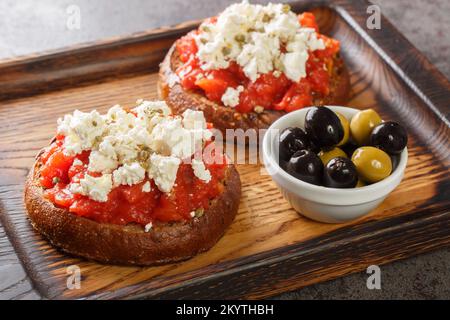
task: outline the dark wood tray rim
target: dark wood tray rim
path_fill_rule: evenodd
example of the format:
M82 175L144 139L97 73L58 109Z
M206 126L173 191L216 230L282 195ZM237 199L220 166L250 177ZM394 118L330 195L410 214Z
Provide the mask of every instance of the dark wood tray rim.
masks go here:
M355 264L354 271L359 270L366 263L384 263L437 248L450 243L450 213L447 194L436 195L432 202L437 204L435 211L417 209L415 213L379 221L369 221L359 226L345 227L316 239L206 267L209 271L214 270L213 276L202 269L163 279L164 282L154 279L150 282L124 288L111 292L93 294L87 299L106 298L140 298L147 297L160 298L181 297L186 294L185 298L206 298L203 288L218 287L223 276L227 275L227 281L237 280L234 291L227 287L227 292L220 292L215 298L227 298L240 297L259 298L266 297L263 289L259 295L252 295L252 288L264 286L260 283L238 282L248 273L259 273L263 280L265 275L280 269L286 261L290 260L291 267L285 277L287 281L304 281L307 285L308 271L319 266L303 264L302 261L313 256L322 257L323 268L339 276L339 264L333 265L336 261L330 258L340 253L340 260L359 258L363 263ZM135 45L150 45L157 41L171 42L197 25L199 20L178 25L92 43L88 43L41 54L17 58L0 62L0 102L34 95L69 87L74 85L74 78L61 77L54 69L48 70L48 66L64 62L61 66L65 71L70 70L76 75L85 70L85 81L81 85L118 76L124 76L140 74L157 68L157 62L152 58L133 61L129 70L122 70L120 74L115 73L111 66L115 61L127 58L119 54L125 47ZM450 128L449 118L450 114L450 83L420 52L383 17L382 22L382 30L365 30L361 26L365 20L365 9L370 3L366 1L338 0L333 2L329 1L319 1L313 6L328 6L335 10L376 52L395 73L433 112L436 116ZM390 259L376 254L382 249L386 237L397 241L398 246ZM413 52L420 58L417 64L407 66L402 62L399 48L406 52ZM98 66L92 58L97 52L111 57L111 63ZM0 214L8 234L14 232L10 219L4 214ZM406 244L402 241L408 232L414 232L417 236L414 243ZM294 10L299 10L309 5L307 1L298 1L293 4ZM45 83L38 82L34 76L44 73L49 80ZM46 291L32 274L33 283L41 293ZM13 245L20 254L22 245L13 240ZM67 63L67 58L76 55L81 59ZM421 241L428 244L418 249L413 245ZM395 48L388 39L387 34L395 38ZM339 252L333 252L337 243L342 244ZM28 272L31 269L22 260ZM94 66L86 71L85 65ZM295 264L298 268L292 268Z

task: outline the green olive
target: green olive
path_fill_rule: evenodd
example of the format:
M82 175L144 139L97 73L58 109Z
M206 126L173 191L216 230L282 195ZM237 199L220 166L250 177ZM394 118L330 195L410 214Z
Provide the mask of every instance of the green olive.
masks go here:
M341 146L346 144L348 142L350 134L350 126L349 122L346 117L341 114L337 112L335 112L339 119L341 123L344 130L344 136L341 141L337 144L337 146Z
M366 186L366 183L360 179L359 178L355 187L356 188L358 188Z
M347 156L345 152L339 148L335 147L332 149L324 151L325 150L323 150L318 153L318 155L324 165L326 166L329 161L334 158L338 157L342 157L347 158Z
M354 115L350 122L350 129L352 137L358 145L362 146L369 144L370 135L374 127L380 124L382 120L375 110L371 109L360 111Z
M381 150L377 148L373 147L360 147L354 151L351 159L355 165L357 169L359 177L364 181L370 183L374 183L382 180L391 174L392 168L392 163L390 158L388 154Z

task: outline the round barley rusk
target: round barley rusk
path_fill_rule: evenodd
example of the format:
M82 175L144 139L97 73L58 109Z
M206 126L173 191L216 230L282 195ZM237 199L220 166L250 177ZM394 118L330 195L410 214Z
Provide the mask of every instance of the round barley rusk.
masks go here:
M233 165L228 166L225 179L223 180L224 190L219 196L211 201L211 205L201 216L185 222L163 223L155 222L150 232L145 232L143 226L136 224L124 226L120 225L100 223L71 213L64 209L56 207L53 203L43 198L43 189L39 184L39 161L36 161L27 178L25 186L25 202L29 218L34 228L47 238L53 245L68 253L103 263L127 265L155 265L185 260L209 249L217 242L234 219L238 209L241 192L241 184L239 174Z

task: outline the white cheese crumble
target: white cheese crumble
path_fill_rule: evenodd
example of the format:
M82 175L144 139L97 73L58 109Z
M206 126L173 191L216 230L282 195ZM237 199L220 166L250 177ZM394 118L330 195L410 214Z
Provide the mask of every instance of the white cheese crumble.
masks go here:
M92 151L89 157L88 170L92 172L94 172L111 173L118 165L118 161L114 158L116 157L109 157L108 155L96 150Z
M142 100L136 108L134 108L139 118L146 119L152 118L154 115L154 113L159 113L163 115L163 116L167 116L171 114L170 108L167 105L164 101L146 101Z
M106 202L108 199L108 195L112 188L112 174L104 174L99 177L94 177L88 174L84 178L80 179L79 183L73 183L69 186L69 190L73 193L81 194L87 196L92 199L101 202Z
M182 142L189 140L187 131L182 125L181 119L177 118L166 118L156 125L152 131L151 136L151 148L158 153L168 156L174 153L179 156L184 155L188 156L189 150L185 149L186 145Z
M183 121L182 121L184 128L189 129L206 129L206 121L204 115L202 111L197 111L189 109L187 109L183 112L182 117L183 115Z
M192 168L195 176L201 180L202 180L207 183L210 182L211 178L211 174L209 170L207 169L206 168L204 162L200 160L194 159L192 159Z
M75 159L72 164L74 166L82 166L83 164L83 162L81 160L77 159Z
M239 86L235 89L231 87L228 87L223 95L222 94L221 100L225 106L236 107L239 103L239 99L240 93L244 90L244 86Z
M150 178L154 179L155 183L161 191L166 192L170 192L175 182L179 165L180 165L181 161L180 159L172 156L162 156L157 154L153 154L150 156L149 169L148 173Z
M182 121L184 128L190 130L191 136L191 144L196 151L198 148L202 148L202 142L207 141L211 139L213 134L210 130L207 130L207 125L206 120L202 111L198 111L187 109L182 113L183 121Z
M135 162L131 164L125 164L113 172L113 177L114 185L131 185L139 183L143 181L145 177L145 170L139 163Z
M191 157L194 153L196 149L200 147L204 138L203 134L198 134L199 132L195 130L189 130L184 127L183 126L181 118L166 118L156 125L153 130L150 137L151 142L150 145L153 150L163 155L172 156L183 159Z
M146 181L142 187L142 191L147 193L151 191L151 185L149 181Z
M325 45L322 39L318 40L314 29L309 28L301 28L295 36L292 41L287 44L286 49L286 53L282 55L281 59L284 66L284 72L288 78L294 81L298 81L306 76L306 63L309 57L308 50L324 49Z
M205 21L199 28L200 32L194 37L198 48L197 56L202 63L201 67L205 70L227 68L231 61L236 61L243 69L247 77L252 81L256 81L261 74L267 73L275 70L284 72L288 78L295 82L299 81L304 76L305 64L308 52L325 48L324 40L318 39L314 29L304 28L300 25L297 15L290 10L289 6L281 4L255 5L249 4L247 0L240 3L234 4L225 9L218 17L216 23ZM288 49L285 54L279 49L283 46ZM300 56L300 61L294 60Z
M144 228L144 231L147 232L148 232L152 229L153 225L151 222L147 224L146 224Z
M64 118L58 120L58 124L57 133L65 136L65 140L64 143L66 152L72 155L80 153L84 150L87 150L93 147L98 137L102 136L106 128L105 122L99 113L95 110L88 113L85 113L75 109L73 115L65 115Z
M152 102L139 100L135 108L128 112L118 105L112 106L104 116L95 111L84 113L77 110L71 115L67 115L58 121L58 133L65 135L64 146L67 153L78 154L85 150L89 150L90 154L85 177L72 182L69 188L71 192L81 194L97 201L103 202L107 201L109 192L116 186L123 185L132 185L140 183L147 177L153 179L158 189L164 192L170 192L175 183L179 166L183 160L190 160L193 155L202 150L204 142L210 139L212 134L208 128L202 111L187 110L180 116L173 116L165 102L161 101ZM201 161L192 163L194 174L204 181L211 179L210 174ZM152 188L149 180L142 185L142 192L150 192ZM78 159L73 161L74 166L83 165L82 161ZM94 176L89 174L94 172L102 176Z

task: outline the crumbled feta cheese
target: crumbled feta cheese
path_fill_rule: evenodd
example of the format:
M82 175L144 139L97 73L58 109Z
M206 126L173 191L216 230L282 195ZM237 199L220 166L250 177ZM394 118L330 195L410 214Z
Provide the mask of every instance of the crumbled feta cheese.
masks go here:
M95 150L93 151L92 151L89 157L88 170L88 171L95 172L106 173L110 173L115 169L116 169L118 165L118 161L101 152Z
M280 43L279 39L263 33L253 33L251 37L252 42L244 46L241 52L236 58L236 62L241 65L246 76L252 81L256 81L260 74L268 73L274 69L274 63L280 55Z
M142 119L150 118L154 116L155 112L158 113L162 114L163 116L167 116L171 114L170 108L167 105L164 101L140 101L140 102L137 107L136 107L132 110L135 111L138 117Z
M212 133L207 127L203 113L199 111L187 110L180 116L172 116L168 107L165 102L152 102L141 100L132 112L128 112L118 105L113 106L104 116L95 111L88 113L76 111L71 115L67 115L58 121L58 133L65 135L64 146L68 153L79 153L85 150L90 150L89 160L86 171L99 173L103 176L96 177L86 174L83 179L75 178L69 187L72 192L85 195L97 201L107 201L107 197L112 188L119 185L133 185L141 182L147 177L154 180L157 187L164 192L168 192L172 189L176 179L178 168L182 160L189 159L196 152L201 150L203 143L211 138ZM204 179L208 179L206 174L199 163L197 173ZM152 188L149 180L142 187L142 192L150 192ZM82 161L75 159L72 165L83 165Z
M308 55L306 51L296 51L292 52L289 52L283 55L282 60L284 67L284 72L288 78L293 79L297 79L297 81L306 76L306 71L305 64L308 58Z
M104 146L106 151L110 144L113 148L113 154L111 151L111 157L116 157L119 162L119 164L124 163L133 162L137 157L140 149L136 142L130 135L126 134L122 134L115 136L109 136ZM102 149L99 150L102 151Z
M149 181L147 181L147 183L146 181L142 187L142 191L147 193L151 191L151 185Z
M182 121L184 128L189 129L206 129L206 121L204 115L202 111L197 111L189 109L187 109L182 113L183 119Z
M150 140L150 132L148 131L146 126L141 123L138 123L135 127L130 130L129 130L128 134L131 138L135 140L135 142L139 145L148 145L148 144Z
M161 154L174 156L182 159L190 157L195 151L195 144L192 143L191 135L189 131L183 127L181 118L171 118L173 119L167 118L155 126L151 134L151 140L150 145L152 149Z
M200 160L194 159L192 159L192 161L191 165L195 176L201 180L202 180L207 183L210 182L211 178L211 174L209 170L207 169L206 168L204 162Z
M84 178L80 179L79 183L72 183L69 187L69 189L72 193L85 195L92 199L96 201L102 202L106 202L108 199L108 195L112 188L112 174L104 174L99 177L94 177L87 174Z
M207 129L207 124L204 115L202 111L195 111L187 108L183 114L183 120L182 122L184 127L190 131L191 136L191 140L190 144L193 151L199 150L202 146L202 142L210 140L212 136L212 132Z
M247 77L253 82L257 80L260 75L276 70L283 72L287 72L289 68L296 68L285 75L294 82L299 81L305 68L305 61L304 56L308 57L308 50L311 51L326 48L322 39L318 39L314 30L310 28L305 28L300 25L297 15L291 11L288 6L281 4L253 5L244 0L242 3L234 4L225 9L218 17L215 23L205 21L199 28L200 32L194 36L198 49L197 56L201 63L201 68L205 70L228 68L231 61L236 61L242 68ZM289 51L285 56L280 50L281 46L288 47L294 42L296 51ZM298 63L294 60L298 57L302 58Z
M135 162L129 165L125 164L114 171L113 174L114 185L130 185L136 184L142 181L145 177L145 170L139 163Z
M296 14L291 11L284 12L283 5L270 5L265 9L274 17L271 19L265 19L270 21L264 25L264 30L267 35L275 37L284 42L292 38L300 27Z
M175 182L177 173L181 160L178 158L171 156L163 156L156 154L152 154L150 157L149 169L148 173L150 178L154 179L155 183L161 191L166 193L171 191Z
M57 133L65 136L64 146L67 153L70 154L78 154L93 147L97 138L103 134L106 128L105 122L99 113L95 109L89 113L85 113L75 109L73 115L65 115L63 119L58 119L58 126Z
M235 107L240 104L239 103L239 99L240 93L244 90L244 86L239 86L235 89L229 86L223 95L221 99L223 103L226 106Z
M151 222L147 224L146 224L144 228L144 230L146 233L150 231L152 229L153 225Z
M83 164L83 162L77 158L73 161L73 164L71 165L76 166L82 166Z
M309 49L309 50L313 51L318 50L322 50L326 48L325 42L321 39L317 38L317 34L314 29L310 28L303 28L302 27L301 32L309 34L308 35L308 40L307 45Z
M100 142L98 149L98 151L107 156L110 158L117 160L117 155L115 147L116 139L115 137L111 136L108 136L104 137L102 142Z
M119 117L126 115L126 112L120 105L116 104L109 109L104 117L105 120L109 123L116 121Z
M317 38L313 28L302 28L295 36L293 40L287 44L286 49L287 53L281 56L284 72L288 78L296 82L306 76L306 61L309 59L308 50L324 49L325 47L323 40Z

